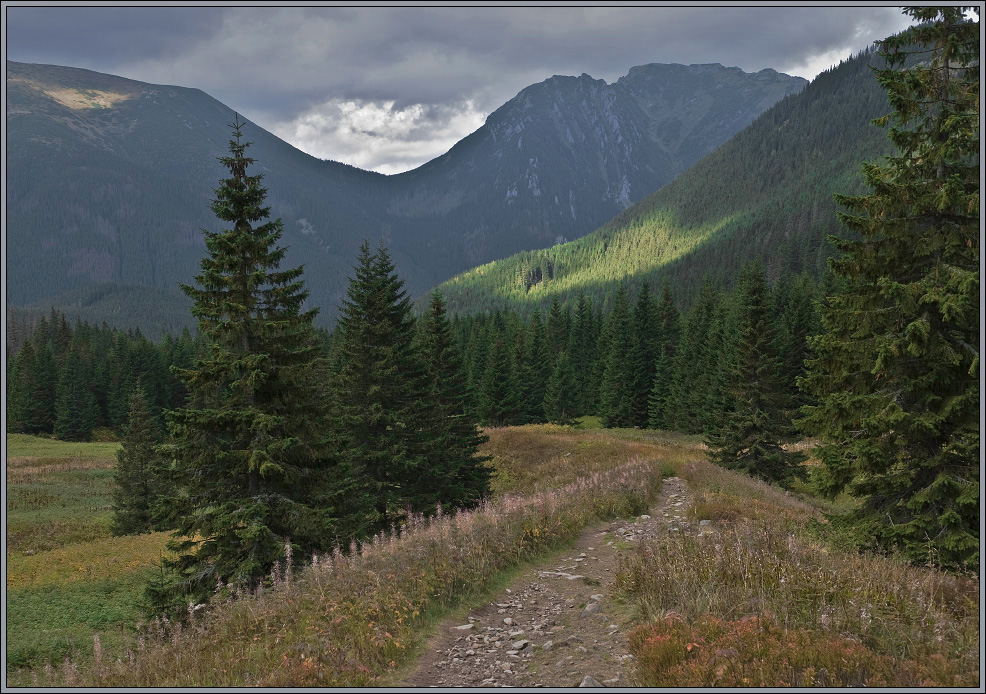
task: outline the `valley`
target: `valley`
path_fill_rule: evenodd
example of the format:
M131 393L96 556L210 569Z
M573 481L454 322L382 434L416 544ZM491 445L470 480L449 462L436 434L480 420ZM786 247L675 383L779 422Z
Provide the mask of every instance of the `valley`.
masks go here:
M69 14L104 37L102 18L115 18L118 35L141 38L146 80L253 66L294 121L297 141L367 145L365 161L426 163L390 176L307 155L199 89L144 82L86 69L8 60L5 357L5 684L11 688L722 687L936 687L977 691L981 684L981 385L979 9L905 7L906 30L887 36L888 8L773 8L764 14L716 7L716 21L732 17L727 48L741 50L740 25L753 29L757 72L705 62L640 64L608 80L557 74L536 83L523 69L498 82L492 66L537 55L561 59L574 35L607 57L640 32L628 17L647 18L668 46L646 45L665 57L678 38L722 44L714 21L689 7L526 11L564 23L510 24L522 11L490 8L484 36L455 11L310 7L264 12L268 66L228 45L220 57L205 37L242 42L259 16L236 8L70 9L12 11L44 46ZM351 38L372 41L424 16L443 20L400 33L375 71L353 63L331 99L296 56L278 53L282 33L316 57ZM842 55L842 18L856 17L855 46L875 26L885 37L806 80L761 67L775 12L798 21L780 38L825 44L772 49L790 65ZM500 103L479 128L434 158L452 119L474 129L483 88ZM157 18L150 33L126 23L136 16ZM134 46L95 43L85 50L130 52Z

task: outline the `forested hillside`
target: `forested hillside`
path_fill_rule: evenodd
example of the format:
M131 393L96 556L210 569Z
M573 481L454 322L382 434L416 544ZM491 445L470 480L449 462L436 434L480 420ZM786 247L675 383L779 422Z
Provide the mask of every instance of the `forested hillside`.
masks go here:
M265 175L273 217L284 220L288 263L306 265L312 305L323 307L322 319L330 322L343 295L352 257L363 239L388 245L415 295L459 272L496 258L582 236L664 184L721 143L786 94L801 90L805 80L765 70L753 75L719 65L645 65L613 84L590 78L556 76L526 88L490 116L486 124L445 154L412 171L388 177L311 157L251 123L245 131ZM234 110L197 89L149 84L80 69L7 62L7 201L8 302L44 313L53 305L74 316L128 328L137 325L153 336L188 325L187 302L176 287L193 275L204 248L201 228L216 230L209 202Z
M877 159L890 148L885 132L869 123L888 112L887 98L870 69L882 59L867 51L818 76L803 92L784 98L728 142L670 183L584 238L540 251L526 252L473 269L440 285L452 312L471 312L510 306L526 312L533 306L547 306L555 297L570 305L581 291L598 303L615 292L616 285L626 277L658 283L666 275L679 298L690 302L707 272L713 280L731 283L743 261L761 257L773 282L782 270L820 274L831 251L824 238L838 230L832 193L861 189L860 161Z

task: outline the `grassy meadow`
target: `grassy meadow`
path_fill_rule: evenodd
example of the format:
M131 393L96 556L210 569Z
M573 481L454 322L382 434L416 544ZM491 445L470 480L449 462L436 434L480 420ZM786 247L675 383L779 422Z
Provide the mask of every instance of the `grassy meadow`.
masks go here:
M94 631L104 632L107 648L121 648L140 616L139 601L153 565L165 547L166 533L117 538L110 535L114 459L119 443L73 443L19 434L8 434L6 480L6 560L7 654L8 671L60 661L74 653L88 654L92 649Z
M485 600L520 567L555 553L601 519L639 514L648 507L665 476L680 475L689 483L695 520L711 520L714 534L667 534L626 557L617 579L621 594L641 620L630 641L639 684L651 686L836 686L842 684L968 686L979 681L978 579L954 576L885 558L845 553L824 514L838 507L810 495L810 484L790 493L710 465L698 438L651 431L595 429L591 420L576 428L540 425L491 429L483 453L493 456L495 496L484 507L428 520L419 518L393 534L379 535L357 551L321 556L308 568L279 567L268 587L198 611L181 625L157 621L135 631L141 590L163 548L166 534L121 538L91 535L76 541L60 531L38 532L55 538L46 549L29 535L19 550L8 547L8 684L14 686L366 686L396 684L413 664L437 622L454 610ZM112 444L86 444L70 453L43 447L58 443L16 437L8 467L8 491L30 488L58 499L53 508L7 511L24 524L28 513L85 517L106 527L113 459ZM30 541L40 549L25 556Z

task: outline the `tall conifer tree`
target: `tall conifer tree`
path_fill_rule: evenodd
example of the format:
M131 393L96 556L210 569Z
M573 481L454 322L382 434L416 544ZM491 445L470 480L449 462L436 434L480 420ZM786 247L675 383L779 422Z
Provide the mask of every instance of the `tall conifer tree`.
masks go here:
M980 148L980 44L979 21L966 20L961 7L923 7L904 10L921 24L881 43L889 67L876 73L895 111L875 123L893 123L888 135L899 151L882 165L864 164L864 175L871 192L860 196L835 196L848 210L839 219L862 238L832 240L841 254L830 266L845 283L843 291L827 298L822 308L823 333L811 342L816 354L803 385L820 403L805 409L807 429L823 438L824 487L833 494L847 487L863 504L851 517L861 534L885 549L895 546L914 559L953 567L978 565L980 534L980 444L979 440L980 376Z
M527 337L521 384L524 394L524 422L529 423L540 423L545 421L544 396L552 371L551 365L553 360L550 351L545 329L539 311L535 311L530 321Z
M176 466L181 507L172 550L179 556L166 564L177 574L177 581L151 595L155 603L174 606L211 596L218 581L237 583L254 581L269 573L275 561L283 559L288 540L299 557L331 547L333 514L328 463L323 444L325 422L314 377L319 356L311 324L316 310L301 311L308 293L303 287L302 268L278 270L286 249L277 245L283 229L280 220L270 221L260 176L249 176L246 169L254 161L244 155L249 143L242 141L241 122L235 120L228 155L219 159L230 175L220 182L211 210L231 227L219 232L204 232L208 256L202 260L197 287L181 286L191 298L201 333L208 339L208 350L191 368L177 372L190 394L188 407L171 412L170 423L174 444L167 449Z
M555 365L545 391L543 405L545 416L549 422L562 425L573 424L575 411L575 397L576 385L574 369L566 351L562 351L556 360Z
M99 413L96 400L90 389L86 365L77 351L73 349L68 354L63 363L57 386L57 395L55 406L54 434L56 438L69 441L88 441L97 422Z
M338 437L338 456L343 466L339 472L351 487L347 502L355 513L371 499L372 513L363 532L385 529L400 519L423 460L417 436L426 378L414 342L414 321L409 300L386 249L381 245L372 255L367 241L361 247L349 288L340 310L340 370L337 382L336 430Z
M161 518L162 514L159 497L165 492L166 484L161 457L156 448L162 438L160 430L147 403L147 398L139 386L131 396L128 420L124 428L120 448L117 452L117 466L114 474L113 517L111 528L114 535L124 535L145 533L162 528Z
M741 471L766 480L785 484L804 474L798 464L805 458L804 454L786 451L780 447L780 440L786 432L787 424L783 420L786 397L779 376L779 360L775 352L774 328L770 319L768 289L763 270L758 263L745 270L736 291L739 317L738 338L735 347L735 357L725 374L724 389L735 408L710 419L710 432L706 439L712 451L711 458L724 467Z
M590 386L596 359L596 340L591 300L584 295L580 293L577 300L569 352L576 374L574 406L576 415L583 415L590 412L593 399L590 394Z
M649 427L659 429L672 429L672 418L669 408L674 361L680 333L680 315L674 303L669 281L666 276L662 283L661 295L657 310L657 322L658 342L653 385L648 402Z
M632 316L632 339L631 366L632 372L631 395L631 422L633 426L646 427L648 422L648 402L654 382L659 337L655 306L648 283L643 281Z
M632 342L631 320L626 287L621 283L614 300L614 306L607 322L605 330L608 336L608 345L605 357L605 366L600 386L600 396L599 415L604 426L608 428L632 426L632 366L631 362Z
M447 508L472 506L489 494L490 469L484 464L490 457L479 456L478 449L489 438L480 433L470 413L468 388L462 359L448 320L444 301L437 289L432 296L429 310L424 319L422 351L426 366L427 391L423 410L425 425L422 432L424 463L416 483L418 502L414 509L428 513L432 511L436 502ZM434 500L425 500L426 494Z

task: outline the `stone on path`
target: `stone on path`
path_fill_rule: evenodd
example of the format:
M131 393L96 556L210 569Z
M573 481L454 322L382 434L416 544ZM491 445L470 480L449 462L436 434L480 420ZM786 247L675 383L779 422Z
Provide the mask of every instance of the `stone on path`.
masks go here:
M582 687L602 687L605 686L590 676L585 676L581 683L577 686Z
M602 606L597 602L593 602L585 607L580 616L585 617L596 613L600 611Z
M465 624L467 625L463 625L454 627L454 629L462 631L466 631L474 629L475 625L473 624Z

